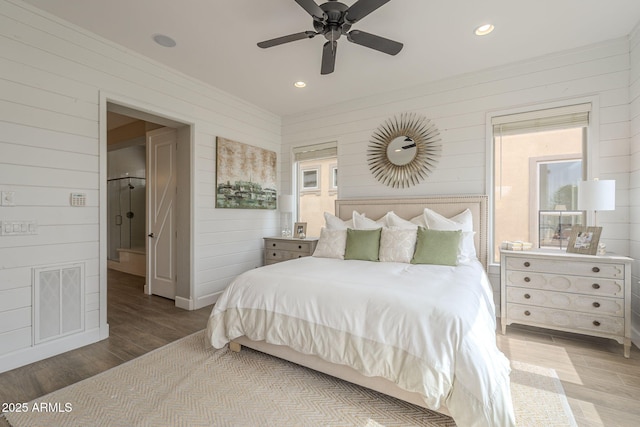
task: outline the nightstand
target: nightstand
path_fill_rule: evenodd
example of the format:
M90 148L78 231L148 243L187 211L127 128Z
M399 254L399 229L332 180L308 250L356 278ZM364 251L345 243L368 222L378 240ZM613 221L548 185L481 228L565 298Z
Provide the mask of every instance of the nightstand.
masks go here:
M273 237L264 238L264 251L265 249L264 261L265 265L268 265L284 261L308 256L312 255L316 247L318 240L317 238L306 238L304 239Z
M593 256L551 251L515 251L501 250L501 319L502 333L506 333L506 326L512 323L516 323L613 339L624 345L624 354L628 359L631 345L630 335L631 325L631 258L611 254L602 256Z

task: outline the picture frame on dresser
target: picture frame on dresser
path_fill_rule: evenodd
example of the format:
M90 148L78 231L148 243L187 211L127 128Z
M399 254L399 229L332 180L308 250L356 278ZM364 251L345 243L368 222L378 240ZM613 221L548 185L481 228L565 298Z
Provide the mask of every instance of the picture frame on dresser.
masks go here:
M307 223L305 222L296 222L294 228L294 237L297 238L305 238L306 236Z
M600 238L602 227L573 226L571 232L567 248L567 253L575 253L589 255L596 255Z

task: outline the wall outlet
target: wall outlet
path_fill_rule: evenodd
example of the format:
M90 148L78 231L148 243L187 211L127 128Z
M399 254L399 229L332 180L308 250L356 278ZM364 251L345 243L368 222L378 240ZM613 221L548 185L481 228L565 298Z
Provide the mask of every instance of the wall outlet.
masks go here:
M13 191L4 191L0 192L0 205L3 206L15 206L15 202L14 200L15 196L15 192Z

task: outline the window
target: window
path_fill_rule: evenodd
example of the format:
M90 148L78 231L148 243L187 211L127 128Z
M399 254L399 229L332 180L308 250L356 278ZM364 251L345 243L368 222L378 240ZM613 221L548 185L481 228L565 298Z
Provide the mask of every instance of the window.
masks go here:
M335 200L337 196L337 149L336 142L303 147L295 147L293 151L295 162L294 171L296 175L294 181L298 187L293 191L297 196L297 212L296 221L307 223L307 236L319 236L321 229L324 224L324 212L335 213Z
M494 217L493 225L494 261L499 262L499 247L501 242L519 240L531 242L536 247L565 249L572 226L585 223L584 213L577 210L577 184L586 178L586 159L587 133L591 103L570 106L492 117L493 133L493 211Z
M578 210L577 203L577 188L576 183L582 180L583 174L582 157L575 155L568 159L553 159L535 160L535 164L531 169L537 173L531 180L536 183L537 197L537 211L538 215L537 230L532 230L530 234L538 236L538 247L566 249L572 226L582 224L583 212ZM535 221L530 222L535 226ZM533 215L537 214L534 210Z
M336 165L332 165L331 167L332 173L331 172L332 178L332 182L331 186L332 190L336 190L338 186L338 170Z
M313 190L318 189L319 185L318 183L319 179L318 176L319 172L318 169L307 169L302 171L302 190L308 190L312 189Z

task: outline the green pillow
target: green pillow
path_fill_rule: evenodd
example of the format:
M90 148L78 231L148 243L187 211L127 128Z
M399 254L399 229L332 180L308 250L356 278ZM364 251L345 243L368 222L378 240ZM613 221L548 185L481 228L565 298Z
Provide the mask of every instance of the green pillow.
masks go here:
M363 230L347 229L346 248L344 258L346 260L354 260L377 261L379 260L379 248L381 232L381 228L370 230Z
M414 264L431 264L457 266L457 258L459 245L462 234L461 230L453 231L435 230L419 227L417 233L417 239L416 248L411 263Z

